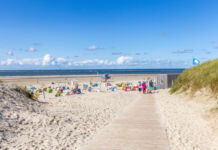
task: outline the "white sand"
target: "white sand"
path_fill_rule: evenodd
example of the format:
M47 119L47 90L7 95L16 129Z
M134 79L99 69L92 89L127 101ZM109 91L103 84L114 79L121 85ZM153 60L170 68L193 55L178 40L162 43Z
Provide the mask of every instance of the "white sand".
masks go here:
M158 109L162 118L162 121L166 128L167 135L169 140L169 143L171 150L218 150L218 131L214 128L216 123L217 128L217 117L210 113L210 109L215 106L216 100L208 100L208 97L203 96L199 95L193 98L192 99L184 94L176 95L169 95L168 90L159 90L159 93L154 95L156 99Z
M22 109L18 111L9 112L11 111L5 111L3 115L8 117L10 120L15 115L16 124L16 128L13 128L13 132L1 143L1 149L46 149L64 149L75 150L89 141L96 133L98 131L106 125L115 117L129 104L140 97L139 91L131 92L126 92L121 90L117 90L114 92L92 92L90 94L87 90L84 94L79 95L75 95L55 97L55 92L51 93L53 94L46 93L46 98L44 99L42 95L39 97L39 101L43 103L37 111L28 111ZM16 107L22 107L24 106L16 105ZM6 128L10 130L10 127Z
M3 116L4 121L0 121L0 127L4 127L4 130L0 129L0 150L5 148L12 149L66 149L75 150L84 145L102 128L109 123L129 104L140 97L139 92L126 92L119 90L112 92L84 92L86 94L56 97L54 96L55 92L51 94L47 93L45 100L41 94L39 100L44 103L26 103L25 99L22 105L18 103L5 105L5 102L0 100L0 120ZM211 113L210 109L215 105L216 101L210 99L210 98L200 95L195 96L192 100L185 95L169 95L167 90L159 90L159 93L153 94L156 100L157 108L161 116L163 125L165 126L171 150L218 150L218 119L217 115ZM11 78L7 79L9 84L16 82L18 84L30 86L32 85L39 86L47 85L54 81L65 83L71 80L71 78L46 78L41 79L35 78L28 79L24 78L22 80L15 78ZM119 81L124 81L135 82L150 77L145 75L135 76L129 76L114 76L112 83L113 84ZM101 80L94 77L84 77L80 78L76 78L81 84L84 80L87 84L91 79L93 82ZM18 95L12 95L7 97L16 99ZM104 87L102 91L107 91ZM5 109L9 106L10 109ZM1 137L5 138L7 139L1 139Z

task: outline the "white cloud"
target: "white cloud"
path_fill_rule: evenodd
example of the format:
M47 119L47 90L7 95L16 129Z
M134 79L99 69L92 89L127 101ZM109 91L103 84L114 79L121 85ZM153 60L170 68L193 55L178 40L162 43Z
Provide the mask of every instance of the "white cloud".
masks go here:
M56 63L57 62L53 61L52 60L51 65L55 66L53 65L56 65Z
M50 61L51 61L51 57L50 54L45 54L47 55L44 55L42 62L43 67L44 66L49 65Z
M184 50L179 50L171 52L174 54L182 54L193 53L194 50L192 49L186 49Z
M8 60L1 61L0 64L3 65L11 65L15 63L15 60L13 59L6 59Z
M59 58L52 58L50 54L47 54L42 57L44 58L26 58L18 60L14 59L7 59L6 61L2 61L1 60L0 65L19 65L24 66L24 65L47 66L51 66L60 65L65 66L63 65L72 66L98 66L105 65L103 66L118 65L123 65L132 64L136 64L136 62L132 62L133 58L128 56L122 56L118 58L114 61L112 61L104 59L95 59L77 60L73 60L69 58L57 57Z
M117 67L134 67L138 68L147 66L148 67L165 67L180 66L184 67L189 65L183 61L176 61L159 59L153 60L148 60L134 59L133 57L127 56L121 56L114 60L100 59L94 59L78 60L74 60L70 58L66 58L62 57L53 58L50 54L46 54L41 58L34 58L14 59L8 59L0 61L0 66L6 66L4 67L10 66L14 67L21 66L26 67L24 66L29 66L34 69L34 66L41 67L48 67L55 68L56 66L67 67L82 67L80 68L86 67L90 68L95 67L107 67L112 66L116 68Z
M31 47L28 49L28 51L33 52L37 51L36 50L35 48Z
M8 55L13 56L14 55L13 50L12 52L11 50L7 52Z
M88 47L87 50L96 50L101 48L95 45L92 45Z
M22 65L40 65L41 63L40 59L36 58L32 59L33 58L24 58L26 59L19 60L18 59L17 64Z
M67 59L61 57L57 57L59 58L56 58L56 62L59 64L62 64L67 62Z
M94 59L90 60L85 60L78 62L78 64L85 65L109 65L116 64L114 62L106 60Z
M119 65L127 64L131 62L133 59L132 57L126 56L121 56L117 58L116 63Z
M121 56L114 60L100 59L90 59L80 60L76 60L66 57L59 57L55 58L50 55L51 54L47 54L40 58L34 58L14 59L10 59L2 60L0 63L0 65L21 66L25 66L25 65L33 67L35 66L48 67L62 66L65 67L71 66L91 67L95 67L112 66L116 67L125 66L129 66L134 67L134 66L138 67L147 65L148 66L160 66L165 65L165 66L169 65L178 64L178 61L176 64L175 61L167 60L159 60L161 59L153 60L148 60L134 59L133 57L129 56Z
M43 66L50 65L52 61L51 58L50 54L45 54L43 58L26 58L18 60L16 59L8 59L4 61L2 61L1 60L0 65L22 65L20 66L27 65L36 65L34 66L41 65Z
M10 65L14 63L15 61L12 59L8 59L7 61L7 65Z

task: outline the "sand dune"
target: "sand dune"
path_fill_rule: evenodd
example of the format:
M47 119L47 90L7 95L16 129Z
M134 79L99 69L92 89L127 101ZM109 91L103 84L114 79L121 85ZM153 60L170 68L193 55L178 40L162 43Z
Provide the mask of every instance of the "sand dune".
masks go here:
M198 95L197 97L191 98L184 94L176 95L169 95L168 90L160 90L159 93L154 95L156 99L157 104L157 108L159 109L160 114L162 117L162 121L165 126L167 133L170 146L171 150L218 150L218 131L213 128L215 121L217 123L216 118L209 118L208 114L210 114L210 109L215 105L216 101L212 100L208 100L208 97Z
M43 104L34 103L31 107L34 111L25 108L27 104L22 103L15 105L10 105L10 109L5 110L4 105L1 109L1 113L8 118L4 118L6 123L11 123L9 124L1 124L1 126L4 126L8 136L4 136L1 140L1 148L16 149L76 149L87 142L98 130L106 125L127 105L139 97L141 95L137 92L129 92L117 91L112 93L96 92L88 93L81 95L73 95L69 96L55 97L51 94L47 94L45 100L42 95L39 99ZM9 102L17 101L21 97L12 97ZM15 115L14 122L10 122ZM11 126L16 126L12 129ZM34 109L35 106L38 109ZM9 133L8 131L12 131Z

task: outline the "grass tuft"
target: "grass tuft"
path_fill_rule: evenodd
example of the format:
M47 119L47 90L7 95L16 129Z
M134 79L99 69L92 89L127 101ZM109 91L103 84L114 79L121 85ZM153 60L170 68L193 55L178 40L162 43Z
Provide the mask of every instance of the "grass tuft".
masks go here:
M193 94L197 91L203 88L207 88L207 89L211 90L215 97L217 98L218 94L218 59L214 59L216 60L208 61L199 65L186 70L177 78L170 90L170 92L171 94L177 92L182 92L186 91L190 89L191 93L192 94Z
M218 106L214 107L209 110L214 113L218 112Z
M15 85L15 90L18 92L31 99L34 99L34 93L30 90L25 87L20 87L22 86Z

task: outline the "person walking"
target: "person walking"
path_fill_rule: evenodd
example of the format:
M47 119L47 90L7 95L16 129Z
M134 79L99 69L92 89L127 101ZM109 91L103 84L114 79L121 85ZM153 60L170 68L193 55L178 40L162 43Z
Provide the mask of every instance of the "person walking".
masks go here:
M143 93L144 95L146 92L146 83L143 81L142 85Z
M142 85L140 81L138 83L138 89L140 93L142 89Z
M154 85L152 80L150 80L148 84L149 84L148 87L149 85L148 89L148 93L152 93L153 89L155 88L153 87Z

